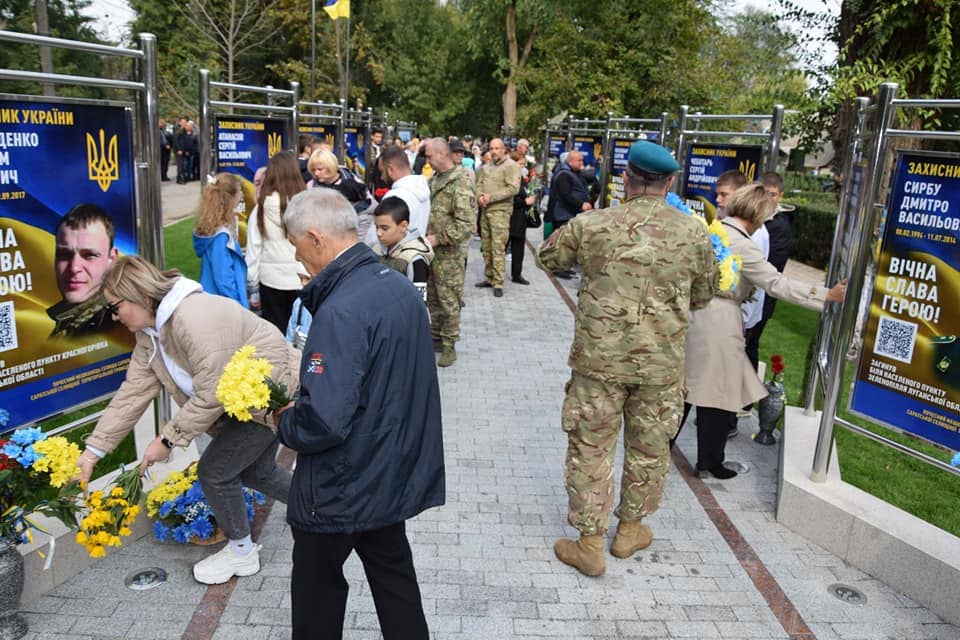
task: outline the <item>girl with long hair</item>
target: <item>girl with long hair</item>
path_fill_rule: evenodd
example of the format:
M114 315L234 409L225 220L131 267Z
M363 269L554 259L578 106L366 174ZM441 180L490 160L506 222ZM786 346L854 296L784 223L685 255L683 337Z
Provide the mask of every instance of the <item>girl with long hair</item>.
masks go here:
M201 261L200 282L206 292L233 299L244 307L249 308L246 285L247 269L237 235L236 208L242 196L242 191L239 179L230 173L220 173L208 178L202 194L193 235L194 250Z

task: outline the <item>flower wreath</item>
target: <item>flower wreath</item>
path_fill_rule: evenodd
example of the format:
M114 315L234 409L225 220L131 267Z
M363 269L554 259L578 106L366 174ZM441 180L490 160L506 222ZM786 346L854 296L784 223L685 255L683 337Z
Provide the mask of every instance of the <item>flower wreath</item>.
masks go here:
M694 217L701 222L708 231L720 274L719 289L723 291L733 291L739 282L742 263L740 256L731 252L729 248L729 240L725 230L719 219L708 224L703 216L694 213L684 200L674 192L668 192L666 199L667 204L686 214Z

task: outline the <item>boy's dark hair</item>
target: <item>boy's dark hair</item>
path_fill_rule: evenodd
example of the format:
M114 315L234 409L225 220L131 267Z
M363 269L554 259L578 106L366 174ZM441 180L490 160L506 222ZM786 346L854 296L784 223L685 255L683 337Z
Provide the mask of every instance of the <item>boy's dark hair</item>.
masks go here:
M67 228L76 230L84 229L90 225L99 222L103 225L108 236L111 249L114 245L115 233L115 226L110 216L101 208L94 204L84 203L76 205L72 208L61 218L56 227L55 234L58 234L62 228Z
M748 184L748 179L743 173L737 170L729 170L720 174L717 179L716 184L718 187L722 185L729 185L734 187L735 190Z
M775 188L778 192L783 193L784 189L784 181L782 176L776 172L765 172L760 177L759 181L763 186L768 187Z
M394 223L398 225L406 220L409 224L410 214L408 206L404 200L398 197L389 197L381 201L374 211L374 217L388 215L393 219Z
M315 140L314 136L305 134L299 136L298 141L299 151L300 153L304 152L307 148L315 144Z
M384 132L382 128L378 127L373 127L370 134L374 134L378 133L383 134Z
M379 160L382 166L390 165L395 167L405 163L409 168L409 162L407 158L405 150L395 145L391 145L384 150L379 157Z

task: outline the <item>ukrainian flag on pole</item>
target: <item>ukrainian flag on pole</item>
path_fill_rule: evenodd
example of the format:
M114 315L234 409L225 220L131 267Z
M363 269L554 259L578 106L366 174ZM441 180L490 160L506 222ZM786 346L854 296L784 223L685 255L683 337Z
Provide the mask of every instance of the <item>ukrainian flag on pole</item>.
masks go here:
M323 8L333 20L340 18L350 18L350 0L325 0Z

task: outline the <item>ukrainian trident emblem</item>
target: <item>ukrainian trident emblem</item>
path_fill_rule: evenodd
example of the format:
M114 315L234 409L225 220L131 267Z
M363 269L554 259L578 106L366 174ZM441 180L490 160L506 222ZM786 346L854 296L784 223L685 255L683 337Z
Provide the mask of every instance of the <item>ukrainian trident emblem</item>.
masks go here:
M739 162L739 171L746 176L748 183L752 183L755 179L757 167L757 164L748 160Z
M94 137L90 133L86 133L86 139L88 170L88 176L89 180L96 182L103 192L108 191L111 183L119 179L118 139L116 134L110 137L109 142L106 142L104 129L99 129L99 147Z
M282 150L282 136L278 133L269 133L267 137L268 157L271 157Z

